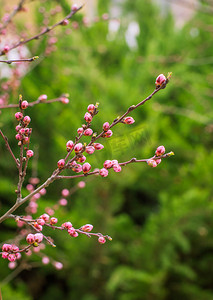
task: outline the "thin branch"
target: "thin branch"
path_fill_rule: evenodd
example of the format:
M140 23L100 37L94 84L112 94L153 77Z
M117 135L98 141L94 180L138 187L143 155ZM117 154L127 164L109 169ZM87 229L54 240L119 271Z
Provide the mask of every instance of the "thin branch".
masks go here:
M72 16L78 12L83 6L82 4L77 10L71 10L71 12L64 18L60 21L51 26L46 27L45 29L38 34L28 39L22 40L22 39L18 42L12 46L10 47L9 51L27 43L33 40L37 40L38 39L42 36L56 28L58 26L63 24L64 20L68 20L68 19L72 18ZM1 51L0 53L0 57L1 56L5 54L4 51Z
M0 63L12 64L13 63L27 62L31 62L34 61L39 58L38 56L34 56L34 57L26 59L16 59L12 60L14 59L10 60L0 60Z
M62 100L62 98L63 96L60 97L48 100L40 100L38 99L32 102L29 102L28 108L29 107L33 107L35 105L45 103L43 104L47 104L55 102L61 102ZM19 104L10 104L6 105L0 105L0 109L15 108L19 108Z
M18 4L14 9L13 11L9 16L6 21L5 21L0 29L0 34L2 31L2 30L6 28L9 23L10 23L12 19L22 8L24 4L24 2L27 0L20 0Z
M8 142L8 138L5 136L4 135L2 131L0 129L0 133L5 142L5 144L7 148L10 153L16 164L17 168L21 167L20 166L15 156L12 151Z

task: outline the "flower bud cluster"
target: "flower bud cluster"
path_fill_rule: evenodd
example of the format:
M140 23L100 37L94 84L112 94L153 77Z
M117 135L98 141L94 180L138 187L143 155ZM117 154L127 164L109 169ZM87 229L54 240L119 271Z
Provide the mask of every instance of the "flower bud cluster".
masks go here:
M34 246L35 247L36 247L42 242L43 238L43 234L41 233L31 234L31 233L27 235L26 239L27 243Z
M164 155L162 154L165 154L165 148L164 146L160 146L156 149L155 154L155 156L147 160L147 164L152 167L157 167L157 165L161 163L161 159L157 157Z
M15 262L14 261L21 258L21 253L18 251L20 251L19 247L15 246L17 245L11 244L3 244L2 249L2 253L1 251L2 257L2 258L7 259L11 262Z

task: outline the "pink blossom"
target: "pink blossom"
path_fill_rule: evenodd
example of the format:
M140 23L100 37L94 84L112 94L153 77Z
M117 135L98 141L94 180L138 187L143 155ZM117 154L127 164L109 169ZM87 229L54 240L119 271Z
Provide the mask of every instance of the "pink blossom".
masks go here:
M100 244L104 244L106 241L106 239L102 236L101 235L98 239L98 241Z
M79 164L74 164L76 165L72 166L72 170L77 173L83 172L82 171L82 166Z
M92 120L92 115L88 112L86 112L84 116L85 121L88 123L90 123Z
M14 262L16 259L16 255L12 253L13 254L9 254L7 257L10 262Z
M3 260L4 259L8 258L9 253L7 252L3 252L1 253L2 255Z
M121 172L121 170L122 170L120 165L118 164L114 164L113 166L113 170L116 172Z
M65 160L64 159L60 159L57 163L58 168L61 169L65 166Z
M167 78L162 74L160 74L156 79L155 84L157 89L158 88L162 86L162 85L166 84L167 80Z
M131 117L130 116L125 118L124 117L123 122L126 124L132 124L136 121Z
M112 167L113 165L112 161L110 160L106 160L103 165L105 169L108 169Z
M112 136L113 133L112 130L110 130L106 131L103 135L103 137L104 137L108 138Z
M23 114L21 112L17 112L16 114L15 112L15 117L17 121L19 121L23 118Z
M83 148L83 147L82 143L79 143L74 146L74 151L77 153L81 152Z
M16 268L17 264L16 262L9 262L8 267L10 268L8 269L12 269L11 270Z
M84 135L87 136L91 136L93 134L93 130L91 128L87 128L84 132Z
M35 242L40 243L42 242L43 238L43 234L41 233L36 233L34 236L34 238Z
M70 193L68 189L63 189L61 192L62 196L65 197L69 196Z
M159 146L156 150L155 154L157 155L155 156L160 156L164 154L165 152L165 147L163 146Z
M28 234L26 238L27 243L29 244L33 244L35 242L35 238L34 234Z
M68 104L69 103L69 99L66 97L61 97L61 102L64 104ZM67 21L68 21L68 20L67 19Z
M92 146L87 146L85 150L87 152L85 153L92 154L93 154L95 150L96 149Z
M63 268L63 264L60 262L54 262L54 264L53 264L57 270L61 270Z
M87 109L89 113L93 113L94 112L96 108L94 104L89 104L91 105L88 105Z
M50 220L50 224L53 225L55 225L58 221L58 219L54 217L53 216Z
M71 140L69 140L66 144L67 151L69 151L73 149L74 145L73 141Z
M43 218L39 218L38 220L37 218L37 222L38 224L43 226L45 224L45 220Z
M104 146L102 144L98 143L94 143L93 145L95 149L96 150L100 150L104 148Z
M110 127L110 126L109 122L105 122L103 125L103 129L104 131L108 131Z
M47 208L49 207L45 208L45 210L50 216L54 215L55 211L51 208Z
M70 227L68 230L69 235L73 236L73 235L75 232L75 228L74 227Z
M30 158L33 157L34 153L32 150L27 150L26 155L29 159Z
M77 129L77 132L79 135L83 133L84 129L81 127Z
M84 163L86 161L86 157L83 155L81 156L76 158L76 160L80 163Z
M12 245L10 244L3 244L2 249L3 252L8 252L12 250Z
M108 175L108 170L105 168L103 168L99 170L99 174L103 177L107 177Z
M85 224L87 225L83 225L81 228L81 230L86 231L84 232L88 232L92 231L93 227L93 225L89 224Z
M77 4L73 4L71 8L72 11L77 11L78 9L78 5Z
M43 257L42 258L42 263L44 264L48 264L50 261L49 257L45 256Z
M153 159L149 159L148 161L147 159L147 164L152 167L156 167L157 166L157 162Z
M72 223L70 222L66 222L62 224L61 227L63 227L67 229L73 228L72 227Z
M38 224L36 221L34 224L34 227L40 231L44 230L43 229L43 226Z
M69 24L69 20L68 19L64 19L61 24L61 25L66 26Z
M50 218L48 214L44 213L46 214L41 215L40 218L41 218L46 222L48 222Z
M39 101L43 101L47 100L47 95L45 94L41 94L43 95L40 95L38 99Z
M65 198L62 198L59 200L59 204L62 206L66 206L68 202Z
M88 173L91 169L91 165L88 163L84 163L82 167L83 172L84 174Z
M78 184L79 189L80 188L84 188L86 185L87 184L83 181L80 181Z
M22 101L21 105L21 109L26 109L27 108L29 104L28 101L24 100L25 101Z
M40 195L45 195L46 194L46 190L47 189L43 188L39 191Z
M25 116L23 119L23 123L26 125L28 125L30 123L31 119L29 116Z

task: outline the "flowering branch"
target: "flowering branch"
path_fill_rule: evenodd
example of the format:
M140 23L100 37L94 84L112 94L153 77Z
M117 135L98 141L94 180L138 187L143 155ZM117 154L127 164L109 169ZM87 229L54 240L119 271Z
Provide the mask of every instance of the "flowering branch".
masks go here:
M33 36L33 37L23 40L22 39L18 42L9 48L4 50L0 52L0 56L1 56L13 49L14 49L29 42L33 40L37 40L38 39L42 36L56 28L57 26L62 25L66 25L67 21L67 20L71 19L73 15L77 13L83 6L78 7L75 5L73 5L70 13L64 18L60 21L51 26L49 26L47 27L38 34Z
M26 59L21 59L7 60L0 60L0 63L12 64L13 63L27 62L31 62L39 58L38 56L34 56L34 57Z

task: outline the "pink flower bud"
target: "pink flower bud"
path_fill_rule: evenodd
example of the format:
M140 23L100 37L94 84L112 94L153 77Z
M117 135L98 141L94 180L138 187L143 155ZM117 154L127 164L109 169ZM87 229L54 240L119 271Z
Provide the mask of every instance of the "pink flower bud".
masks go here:
M84 174L88 173L91 169L91 165L88 163L84 163L82 167L83 172Z
M66 206L68 202L65 198L62 198L59 200L59 204L62 206Z
M114 164L113 166L113 170L116 172L121 172L121 170L122 170L120 165L118 164Z
M20 112L16 112L15 115L16 120L19 121L23 118L23 114Z
M87 184L83 181L80 181L78 184L79 189L80 188L84 188L86 185Z
M167 78L162 74L160 74L156 79L155 86L156 84L156 88L158 88L165 84L166 84L167 80Z
M93 130L91 128L87 128L84 132L84 135L87 136L91 136L93 134Z
M16 262L9 262L8 267L8 268L12 270L16 268L17 264Z
M47 264L51 261L50 260L47 256L43 256L45 257L42 257L42 263L46 265Z
M161 159L157 159L156 161L157 165L161 163Z
M87 152L85 153L92 154L93 154L95 150L96 149L92 146L87 146L85 150Z
M83 133L84 129L81 127L77 129L77 132L79 135Z
M50 219L50 225L54 225L57 224L58 220L57 218L53 217Z
M113 132L110 130L109 130L105 132L103 136L104 137L108 138L112 136Z
M93 145L95 149L96 150L100 150L104 148L104 146L102 144L98 143L94 143Z
M33 244L35 242L35 238L34 234L28 234L26 238L27 243L29 244Z
M69 140L66 144L67 151L69 151L73 149L74 145L73 141L71 140Z
M43 227L44 226L40 225L36 222L34 223L34 227L40 231L42 231Z
M25 101L22 101L21 105L21 109L26 109L27 108L29 104L28 101L24 100Z
M79 164L75 164L72 168L73 171L77 173L82 172L82 166Z
M86 112L84 116L85 121L88 123L90 123L92 120L92 115L88 112Z
M126 124L132 124L136 121L131 117L130 116L125 118L124 117L123 122Z
M2 258L4 259L8 258L8 254L9 256L8 252L2 252Z
M72 228L72 223L70 222L66 222L62 224L61 227L68 229Z
M32 150L27 150L26 154L27 158L29 158L33 157L34 153Z
M108 170L104 168L103 168L99 170L99 174L103 177L107 177L108 175Z
M103 125L103 129L104 131L108 131L110 127L110 126L109 122L105 122Z
M36 233L34 236L35 242L37 243L41 243L43 239L43 234L41 233Z
M77 11L78 9L78 5L77 4L73 4L71 8L72 11Z
M147 162L148 165L152 167L156 167L157 166L157 162L155 160L151 159L150 158Z
M159 146L156 150L155 154L157 155L155 156L160 156L164 154L165 152L165 147L163 146Z
M63 268L63 264L60 262L54 262L53 266L54 264L54 266L57 270L61 270Z
M7 45L5 45L2 51L4 54L8 53L8 52L10 49L11 48Z
M10 244L3 244L2 249L3 252L8 252L12 250L12 245Z
M30 123L31 119L29 116L25 116L23 119L23 123L26 125L28 125Z
M70 193L68 189L63 189L61 192L62 196L65 197L69 196Z
M7 257L10 262L14 262L16 259L16 255L14 254L9 254L8 257Z
M106 241L107 240L103 237L101 235L98 239L98 241L100 244L104 244Z
M45 195L46 194L46 190L47 189L43 188L39 191L40 195Z
M21 128L21 126L19 125L17 125L16 128L15 128L17 132L19 132Z
M65 160L64 159L60 159L57 163L58 168L61 169L65 166Z
M85 231L86 232L91 232L93 228L93 225L89 224L85 224L87 225L83 225L81 228L81 230Z
M64 104L68 104L69 103L69 99L66 97L61 97L61 102Z
M69 20L68 19L64 19L61 24L61 25L66 26L69 24Z
M45 213L46 214L41 215L40 218L41 218L46 222L48 222L50 217L49 216L49 215Z
M78 233L79 232L75 231L72 236L73 237L78 237Z
M112 161L110 160L106 160L103 165L105 169L108 169L112 167L113 165Z
M81 156L77 158L76 157L76 161L78 161L80 163L84 163L86 161L86 157L83 155Z
M41 218L37 219L37 222L38 224L43 226L45 224L45 220Z
M13 244L12 247L11 251L14 252L15 252L19 251L19 247Z
M43 94L39 96L38 100L43 101L47 100L47 95L45 94Z
M16 134L15 138L19 141L21 141L23 138L21 134Z
M82 143L79 143L74 146L74 151L77 153L81 152L83 148L83 147Z
M69 235L73 236L73 235L75 232L75 228L74 227L70 227L68 230Z
M89 104L91 105L88 105L87 109L89 113L93 113L95 109L96 109L94 104Z

